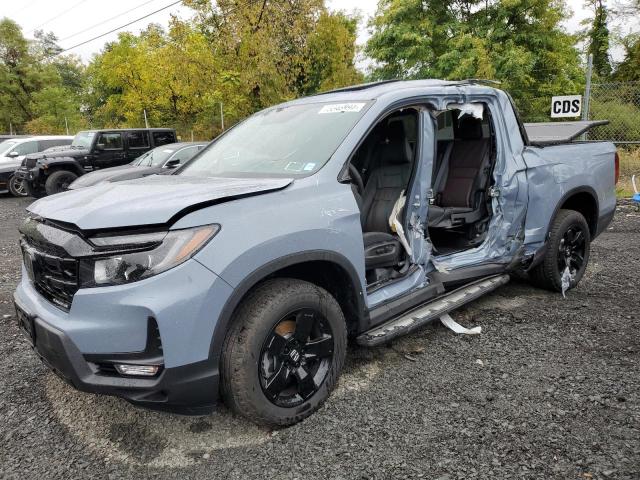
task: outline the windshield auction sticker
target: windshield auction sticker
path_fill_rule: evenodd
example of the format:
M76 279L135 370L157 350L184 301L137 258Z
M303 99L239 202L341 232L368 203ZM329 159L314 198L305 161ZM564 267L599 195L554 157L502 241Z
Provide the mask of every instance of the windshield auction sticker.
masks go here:
M339 113L346 112L359 112L367 104L363 102L361 103L359 102L355 103L350 103L335 104L325 105L320 109L318 113L321 114Z

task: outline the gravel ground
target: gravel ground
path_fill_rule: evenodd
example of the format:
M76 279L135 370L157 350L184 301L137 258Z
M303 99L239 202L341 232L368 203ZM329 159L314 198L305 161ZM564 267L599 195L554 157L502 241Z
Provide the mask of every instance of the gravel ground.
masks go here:
M619 206L613 226L594 243L589 271L578 288L568 293L567 299L515 281L452 316L466 326L482 325L481 336L457 336L436 323L387 347L369 350L351 347L346 369L336 392L320 411L297 426L275 432L260 429L221 410L206 417L184 417L140 410L121 400L76 392L49 373L30 350L16 327L11 297L19 276L19 253L16 228L29 201L0 196L0 322L0 475L4 478L193 478L370 478L486 479L491 478L640 479L640 333L640 300L636 286L640 254L640 215L628 205Z

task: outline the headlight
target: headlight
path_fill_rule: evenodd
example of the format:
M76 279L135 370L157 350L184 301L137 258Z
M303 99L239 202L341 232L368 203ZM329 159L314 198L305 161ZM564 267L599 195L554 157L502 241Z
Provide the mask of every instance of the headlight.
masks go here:
M161 273L182 263L190 258L206 244L220 229L219 225L209 225L200 227L156 233L103 237L89 239L97 247L97 251L117 250L123 253L100 257L80 260L80 279L81 287L92 287L123 284L137 281Z

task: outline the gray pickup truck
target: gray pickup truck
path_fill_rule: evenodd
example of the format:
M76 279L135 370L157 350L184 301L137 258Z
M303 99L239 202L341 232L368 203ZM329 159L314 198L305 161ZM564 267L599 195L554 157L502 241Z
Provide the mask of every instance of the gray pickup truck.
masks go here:
M365 347L385 344L508 282L511 273L526 275L538 286L563 293L577 285L586 269L591 241L605 229L614 215L617 156L613 144L571 142L588 124L522 125L507 93L473 82L424 80L366 84L296 100L261 111L226 132L175 173L100 185L40 199L28 207L29 215L21 229L24 266L15 298L18 321L38 355L63 378L80 390L115 395L151 408L193 413L209 412L221 397L231 409L258 423L274 426L294 424L319 408L337 382L345 359L348 337Z

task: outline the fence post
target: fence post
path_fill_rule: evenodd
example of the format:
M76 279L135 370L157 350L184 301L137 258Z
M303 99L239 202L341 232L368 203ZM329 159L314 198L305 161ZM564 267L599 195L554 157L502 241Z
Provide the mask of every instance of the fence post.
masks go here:
M589 54L588 56L586 76L586 81L584 98L582 114L582 120L588 120L589 118L590 99L591 93L591 85L593 62L593 54ZM587 140L587 133L582 134L582 140L585 141Z

